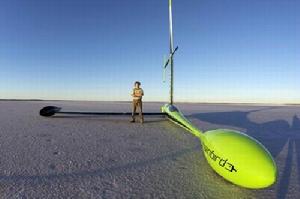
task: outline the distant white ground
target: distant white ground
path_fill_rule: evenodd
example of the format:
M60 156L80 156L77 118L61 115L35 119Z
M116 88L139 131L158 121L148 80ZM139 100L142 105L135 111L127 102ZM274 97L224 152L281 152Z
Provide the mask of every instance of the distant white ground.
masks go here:
M219 128L230 128L240 130L254 137L265 145L275 158L279 171L277 183L268 189L258 190L252 190L239 187L224 180L213 171L207 163L203 155L199 141L185 130L162 118L151 116L145 118L146 122L142 124L137 123L133 124L129 123L129 117L117 116L104 117L100 116L71 116L63 115L47 118L39 116L39 111L43 106L52 105L60 106L67 111L130 111L130 103L109 102L29 101L25 102L9 101L1 101L0 109L0 198L217 198L300 198L300 106L260 106L201 104L177 104L179 108L195 125L204 130ZM144 103L145 111L155 112L160 110L161 103Z

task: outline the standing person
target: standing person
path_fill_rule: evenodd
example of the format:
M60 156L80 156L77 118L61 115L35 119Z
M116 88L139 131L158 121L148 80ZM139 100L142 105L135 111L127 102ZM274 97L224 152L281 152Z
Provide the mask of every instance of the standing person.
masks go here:
M144 121L142 110L142 97L144 94L143 90L144 89L140 88L141 83L138 81L137 80L134 84L134 87L131 96L133 97L132 108L132 119L131 121L132 123L135 122L135 116L137 107L139 110L140 122L143 123Z

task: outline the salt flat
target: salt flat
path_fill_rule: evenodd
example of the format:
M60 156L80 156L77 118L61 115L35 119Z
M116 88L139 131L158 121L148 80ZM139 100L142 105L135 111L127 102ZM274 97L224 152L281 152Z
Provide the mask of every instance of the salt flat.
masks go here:
M144 124L131 124L126 116L74 116L61 115L50 118L41 117L38 113L41 108L48 105L62 106L64 111L130 111L130 103L122 102L33 101L0 101L0 198L297 198L300 194L300 106L246 105L214 104L177 104L180 110L196 125L201 129L208 130L218 128L229 128L242 131L254 137L266 146L274 157L278 166L279 173L277 183L268 189L252 190L238 187L226 181L212 170L205 160L199 141L185 130L162 118L153 116L146 117ZM144 103L145 111L154 112L159 111L162 103Z

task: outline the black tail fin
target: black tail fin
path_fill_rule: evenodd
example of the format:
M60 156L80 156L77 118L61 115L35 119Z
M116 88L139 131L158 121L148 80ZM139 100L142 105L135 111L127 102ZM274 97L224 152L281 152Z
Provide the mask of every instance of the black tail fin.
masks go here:
M45 117L49 117L54 115L56 113L60 111L62 109L59 107L51 106L47 106L43 108L40 110L40 115Z

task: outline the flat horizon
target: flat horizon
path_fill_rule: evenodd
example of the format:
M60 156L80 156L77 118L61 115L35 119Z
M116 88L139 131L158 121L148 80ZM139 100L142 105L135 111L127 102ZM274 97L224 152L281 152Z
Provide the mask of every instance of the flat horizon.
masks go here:
M300 105L300 103L276 103L252 102L200 102L202 101L196 102L191 102L179 101L174 103L195 104L221 104L219 105L226 104L233 104L240 105L238 104L247 105L247 104L250 105L252 104L257 105L293 105L297 106ZM67 99L69 100L59 99L8 99L2 98L4 99L0 99L0 101L63 101L68 102L66 101L77 102L110 102L125 103L129 103L132 101L128 100L118 100L114 101L100 100L79 100ZM149 103L168 103L165 101L144 101L142 102Z

